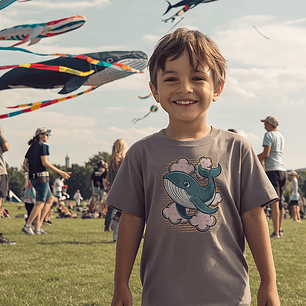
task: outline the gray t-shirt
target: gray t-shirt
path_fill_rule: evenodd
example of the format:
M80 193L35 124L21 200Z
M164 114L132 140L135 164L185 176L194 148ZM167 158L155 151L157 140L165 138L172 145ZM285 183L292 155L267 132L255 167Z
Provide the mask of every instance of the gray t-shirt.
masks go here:
M139 141L130 148L120 168L107 199L107 204L141 218L145 218L146 230L141 263L141 280L143 285L142 306L166 305L171 306L179 306L222 305L226 306L249 305L251 300L248 277L248 267L244 256L245 248L245 240L241 215L258 206L267 204L278 198L258 159L250 145L242 136L213 128L209 135L201 139L189 141L179 141L167 137L163 130Z
M265 133L263 141L263 146L270 146L271 148L269 156L265 159L265 167L266 171L286 171L286 168L284 167L283 158L283 154L285 143L285 141L283 135L278 131L271 131Z
M3 144L8 141L4 133L2 126L0 126L0 175L4 175L7 174L6 163L3 156L2 145Z

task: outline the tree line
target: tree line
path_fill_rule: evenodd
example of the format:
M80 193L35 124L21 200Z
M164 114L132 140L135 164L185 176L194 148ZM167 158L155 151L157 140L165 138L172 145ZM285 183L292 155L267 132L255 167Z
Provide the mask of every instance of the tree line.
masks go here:
M102 158L108 164L110 156L107 152L97 152L99 153L93 156L86 162L84 166L80 166L77 164L73 164L68 168L64 166L54 165L61 170L67 172L73 172L69 180L64 182L68 187L68 193L72 198L76 190L80 190L81 194L84 199L88 199L92 196L92 191L91 176L94 168L97 164ZM24 192L25 178L23 169L19 169L16 167L10 167L7 164L7 168L9 180L9 188L22 200ZM53 171L49 170L50 176L50 183L51 191L54 181L59 175Z

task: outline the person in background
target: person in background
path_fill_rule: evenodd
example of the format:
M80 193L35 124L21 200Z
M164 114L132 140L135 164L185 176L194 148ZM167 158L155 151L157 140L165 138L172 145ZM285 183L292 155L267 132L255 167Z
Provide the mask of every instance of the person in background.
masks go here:
M1 206L3 198L5 198L8 196L9 188L9 182L8 175L6 167L6 163L3 156L3 153L7 152L10 148L10 146L6 137L3 129L1 125L0 127L0 212L1 210ZM14 245L17 242L12 242L5 238L1 232L0 235L0 244Z
M97 163L97 167L95 167L93 172L91 176L92 186L92 198L97 197L100 202L102 201L103 195L104 194L107 181L107 168L106 163L102 160L101 160Z
M25 205L25 207L27 211L27 217L25 220L26 223L32 211L36 201L36 192L29 179L29 175L28 172L25 172L25 188L23 201Z
M291 183L291 189L292 189L290 193L290 201L289 203L291 211L291 215L294 222L295 221L299 223L301 223L300 213L299 200L300 194L299 196L298 189L298 185L297 172L293 170L288 173L288 178Z
M110 189L112 185L121 164L123 160L128 149L128 147L125 141L121 139L117 139L114 143L112 148L112 152L109 163L108 180L108 186ZM114 243L117 239L117 235L119 222L121 214L121 210L114 211L112 207L108 206L108 208L105 220L105 231L110 231L110 226L112 222L113 238Z
M274 230L270 236L272 238L279 238L283 236L282 223L284 216L283 208L281 199L282 199L283 192L286 181L286 169L283 162L283 153L285 144L285 140L282 134L278 130L279 120L273 116L269 116L264 119L260 121L264 123L264 127L267 131L264 136L263 143L264 151L258 155L259 160L263 165L265 169L267 175L278 195L280 201L271 204L271 210L273 226Z
M81 205L81 200L83 200L83 198L80 192L80 190L77 190L74 195L73 198L76 202L76 207L82 206Z
M36 191L36 202L26 224L22 229L23 232L30 235L39 234L47 234L41 227L44 219L51 207L54 199L51 192L49 182L49 173L47 169L53 170L55 172L65 179L69 179L71 172L67 173L57 168L48 161L49 149L47 142L51 132L52 131L44 127L36 129L35 135L28 143L30 147L25 155L25 159L22 167L27 170L32 184ZM35 228L34 233L31 227L32 223L38 215L39 217L35 223Z

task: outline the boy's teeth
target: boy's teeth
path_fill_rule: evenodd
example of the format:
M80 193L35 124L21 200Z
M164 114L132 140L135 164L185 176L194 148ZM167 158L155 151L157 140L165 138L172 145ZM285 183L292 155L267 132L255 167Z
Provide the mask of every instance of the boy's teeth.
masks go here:
M193 101L176 101L177 104L184 104L184 105L188 104L192 104L195 102Z

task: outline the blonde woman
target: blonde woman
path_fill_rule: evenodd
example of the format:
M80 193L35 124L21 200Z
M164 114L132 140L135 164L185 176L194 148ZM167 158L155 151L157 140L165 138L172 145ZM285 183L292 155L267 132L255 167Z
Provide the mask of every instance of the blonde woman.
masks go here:
M108 182L108 187L110 188L115 178L121 164L125 156L128 147L124 140L120 139L117 139L114 143L112 149L112 153L109 161ZM114 214L114 212L113 208L109 207L108 206L107 214L105 220L105 227L104 231L110 231L110 224ZM116 231L118 227L118 225L116 228L116 224L117 220L114 224L115 225L114 230L114 242L116 239Z

